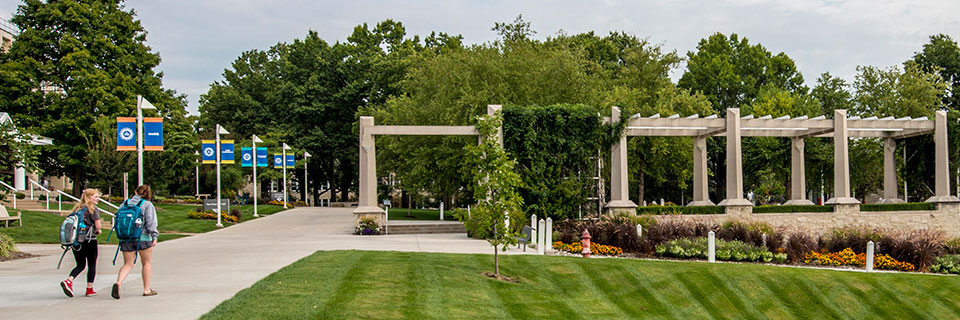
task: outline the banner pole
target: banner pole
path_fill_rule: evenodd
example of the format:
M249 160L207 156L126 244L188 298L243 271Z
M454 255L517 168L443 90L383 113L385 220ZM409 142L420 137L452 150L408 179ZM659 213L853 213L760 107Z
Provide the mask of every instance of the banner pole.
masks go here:
M255 134L252 137L253 165L253 204L254 206L253 217L259 217L258 212L258 195L259 191L257 187L257 182L258 178L257 175L258 155L258 151L256 145L257 138Z
M142 96L138 95L137 98L137 142L137 155L138 177L138 187L143 184L143 143L144 145L143 131Z
M215 144L216 152L216 175L217 183L216 181L217 189L217 222L216 227L223 227L221 220L222 209L221 204L221 153L220 130L220 126L218 123L216 126L216 146Z
M288 208L287 207L287 177L286 170L287 166L286 165L287 161L286 160L286 151L287 145L283 142L282 149L282 162L283 184L283 201L284 209Z

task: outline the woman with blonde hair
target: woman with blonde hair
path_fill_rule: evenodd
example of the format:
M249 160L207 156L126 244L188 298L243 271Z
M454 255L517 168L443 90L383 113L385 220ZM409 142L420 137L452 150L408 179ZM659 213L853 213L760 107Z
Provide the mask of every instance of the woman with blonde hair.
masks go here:
M70 273L68 278L60 283L63 292L69 297L74 297L72 285L75 278L86 268L87 274L86 296L94 296L97 294L93 288L96 272L96 268L98 256L98 244L97 237L101 232L102 221L96 206L100 199L101 193L96 189L85 189L82 194L80 200L72 209L71 214L82 212L83 218L82 222L87 228L81 231L83 239L79 250L72 250L76 261L76 266Z
M157 291L153 290L150 285L152 267L151 262L153 249L157 244L159 233L157 227L157 216L156 209L151 201L152 199L152 193L149 185L141 185L136 188L134 196L127 200L127 204L140 206L143 218L143 229L139 241L120 242L120 251L122 252L124 264L119 270L117 282L112 286L111 295L114 299L120 299L120 287L133 267L135 259L138 254L142 265L143 296L152 296L157 295Z

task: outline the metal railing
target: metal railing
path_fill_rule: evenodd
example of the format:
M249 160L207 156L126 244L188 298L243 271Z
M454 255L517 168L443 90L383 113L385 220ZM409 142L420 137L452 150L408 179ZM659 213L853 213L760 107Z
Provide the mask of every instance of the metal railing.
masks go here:
M60 202L60 200L61 196L65 196L79 203L80 201L81 200L71 195L60 190L57 190L58 194L58 202ZM102 200L99 202L106 204L111 207L117 210L120 208L116 206L109 202ZM101 210L106 213L112 217L115 217L115 213L113 213L107 210L101 208L100 210ZM60 206L60 204L57 205Z
M4 185L3 186L8 188L9 189L13 192L13 199L12 201L13 205L13 209L17 209L17 189L1 181L0 180L0 185Z
M46 209L50 211L50 195L51 191L31 179L27 179L29 180L31 186L30 191L30 196L32 201L34 198L33 191L33 187L34 185L46 192Z

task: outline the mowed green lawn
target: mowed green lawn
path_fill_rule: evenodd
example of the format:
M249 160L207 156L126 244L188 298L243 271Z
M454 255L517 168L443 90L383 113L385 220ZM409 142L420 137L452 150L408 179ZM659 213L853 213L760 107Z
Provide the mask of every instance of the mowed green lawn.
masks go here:
M187 212L196 209L197 205L158 204L158 229L161 233L159 241L169 240L187 236L191 234L208 232L217 229L215 220L187 219ZM53 213L44 212L22 211L23 227L14 227L6 228L0 227L0 232L9 235L18 243L59 243L59 227L64 218ZM283 210L282 206L268 205L260 205L257 213L263 217ZM252 219L253 205L239 206L242 214L241 222ZM105 244L110 230L104 230L97 240ZM116 244L116 237L112 236L110 242ZM110 216L102 215L103 220L109 220ZM224 226L228 227L234 223L224 222ZM111 207L110 212L116 212Z
M853 272L726 263L718 264L628 259L588 259L573 257L534 256L501 256L501 269L504 274L518 278L521 283L507 283L485 277L481 272L492 271L493 255L475 255L358 251L333 251L316 253L284 268L243 290L208 313L201 319L232 319L245 318L268 319L348 318L467 319L511 318L576 319L647 318L703 319L891 319L960 318L960 278L953 276Z

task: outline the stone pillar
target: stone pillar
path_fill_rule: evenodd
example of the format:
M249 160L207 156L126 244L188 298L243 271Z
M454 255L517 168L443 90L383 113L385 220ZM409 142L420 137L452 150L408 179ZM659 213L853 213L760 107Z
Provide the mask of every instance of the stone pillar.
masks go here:
M377 206L377 195L375 138L369 131L374 125L374 117L360 117L359 130L359 206L354 210L355 220L371 217L376 219L381 224L385 223L384 210Z
M628 196L627 161L627 138L624 132L619 138L616 143L611 146L611 164L610 168L611 172L611 180L610 201L605 205L609 213L620 211L624 211L635 215L637 205L630 200ZM621 111L619 107L613 106L611 114L611 124L614 125L620 121Z
M743 188L741 142L741 138L740 125L741 121L739 108L728 108L726 118L726 136L727 140L726 147L726 180L726 198L718 204L724 206L752 206L752 203L743 197Z
M828 205L858 205L861 203L856 199L851 197L850 186L848 146L848 138L846 110L837 109L834 115L834 141L835 145L834 152L835 165L834 172L835 175L834 180L835 185L834 190L834 197L830 199L825 203Z
M791 140L791 192L790 199L784 205L813 205L812 201L806 199L805 174L805 144L803 138L793 137Z
M707 158L707 151L706 136L696 136L694 139L693 149L694 165L693 190L693 201L688 204L688 206L712 206L716 204L709 200L708 185Z
M884 138L884 170L883 175L884 179L883 184L883 198L880 203L887 204L902 203L906 202L902 199L898 198L898 190L896 164L896 158L895 154L897 142L894 138L886 137L888 138Z
M935 119L935 195L925 201L928 202L960 202L958 197L951 195L949 189L949 169L948 148L947 115L945 111L940 110L936 112Z

